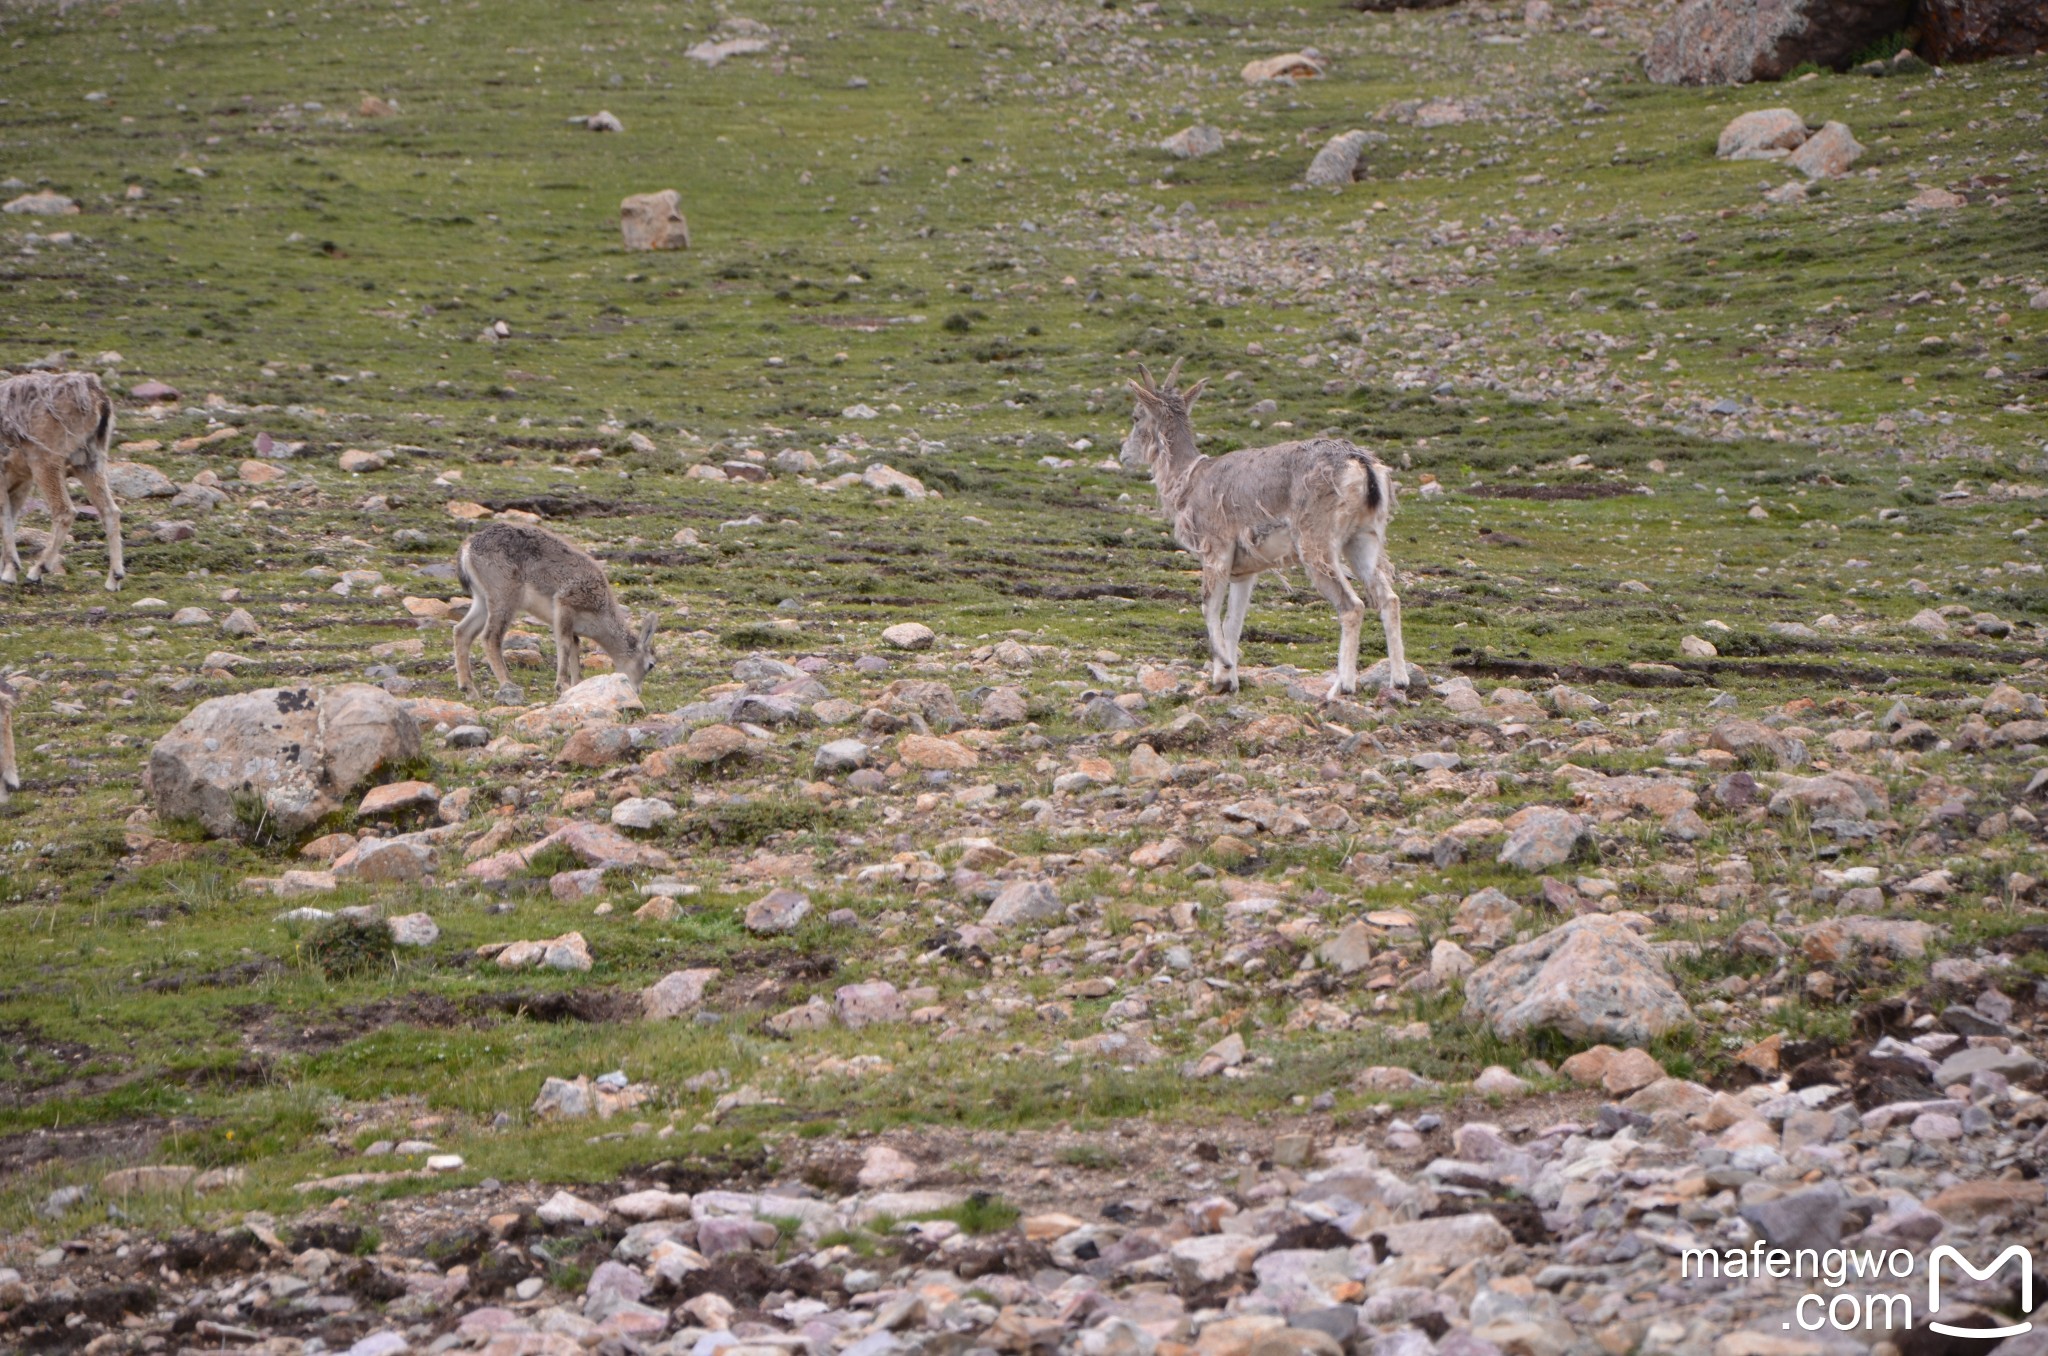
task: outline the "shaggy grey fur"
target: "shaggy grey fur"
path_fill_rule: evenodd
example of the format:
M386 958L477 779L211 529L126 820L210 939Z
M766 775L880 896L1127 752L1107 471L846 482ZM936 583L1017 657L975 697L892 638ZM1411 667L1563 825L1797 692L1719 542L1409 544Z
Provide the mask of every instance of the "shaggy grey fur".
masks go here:
M1175 390L1179 362L1158 385L1147 371L1131 385L1137 399L1133 425L1122 452L1126 465L1140 460L1150 468L1175 539L1201 560L1203 605L1210 646L1212 683L1219 691L1238 688L1239 640L1257 576L1298 563L1339 615L1341 634L1338 670L1326 698L1357 691L1357 655L1365 603L1352 588L1348 569L1378 612L1387 636L1390 685L1404 688L1408 682L1399 603L1384 543L1394 501L1392 482L1371 452L1339 439L1312 439L1238 451L1213 459L1198 452L1188 415L1206 382Z
M24 576L15 541L17 525L32 489L38 493L51 512L52 527L46 548L24 577L33 584L47 574L63 574L62 551L76 513L65 482L75 476L101 519L108 546L109 565L105 588L115 592L125 576L119 509L105 476L114 420L112 403L97 377L89 373L34 373L0 380L0 583L12 583Z
M637 629L613 596L601 565L583 550L558 535L535 526L493 522L472 534L458 553L457 572L473 598L470 609L455 629L454 652L458 686L472 691L469 647L481 635L488 661L501 686L511 686L501 646L508 628L524 614L551 624L557 647L557 689L563 691L582 679L580 638L588 637L605 650L636 691L656 657L650 641L658 618L650 613Z

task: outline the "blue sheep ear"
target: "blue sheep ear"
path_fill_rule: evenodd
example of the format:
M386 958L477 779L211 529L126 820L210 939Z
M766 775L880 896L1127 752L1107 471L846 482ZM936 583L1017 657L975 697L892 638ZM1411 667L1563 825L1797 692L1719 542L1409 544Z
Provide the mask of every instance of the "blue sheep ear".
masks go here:
M1190 385L1182 394L1184 408L1192 409L1199 397L1206 389L1209 379L1203 378Z

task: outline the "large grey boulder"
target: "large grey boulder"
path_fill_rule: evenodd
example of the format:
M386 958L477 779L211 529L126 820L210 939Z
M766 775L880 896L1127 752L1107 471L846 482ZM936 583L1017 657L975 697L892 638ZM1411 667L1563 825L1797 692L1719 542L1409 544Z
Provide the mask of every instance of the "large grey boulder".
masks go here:
M681 195L676 190L669 189L653 193L632 195L622 199L620 207L620 224L624 248L629 251L652 251L690 248L690 237L687 221L679 206Z
M107 483L119 501L146 498L173 498L178 492L178 486L164 473L148 464L129 461L110 461L106 469Z
M798 891L779 887L751 903L744 911L743 922L748 931L757 935L777 935L793 932L811 912L812 904L808 896Z
M153 747L144 782L161 819L198 821L213 836L251 838L263 833L294 835L345 806L354 792L382 770L401 767L420 758L422 742L416 722L397 699L377 686L350 684L331 687L268 688L209 700L196 707Z
M1688 0L1652 38L1643 66L1653 82L1673 84L1731 84L1782 79L1804 62L1840 69L1872 44L1906 26L1912 0Z
M1742 718L1731 718L1720 721L1711 729L1705 742L1706 748L1729 753L1746 766L1787 768L1806 765L1809 754L1804 743L1758 721Z
M1588 915L1568 922L1537 939L1507 949L1465 978L1466 1012L1484 1019L1498 1035L1513 1038L1541 1029L1552 1029L1573 1040L1635 1046L1694 1020L1690 1008L1671 983L1656 953L1622 921L1609 915Z
M1737 116L1724 126L1717 140L1716 154L1718 158L1737 160L1782 160L1803 144L1809 135L1803 116L1788 108L1774 108L1747 112Z
M1532 806L1510 818L1510 833L1498 856L1498 862L1529 872L1545 871L1569 860L1587 835L1589 824L1583 817L1555 807Z
M1847 173L1865 149L1854 137L1850 129L1839 121L1829 121L1788 157L1788 163L1812 179L1837 178Z
M1064 906L1050 882L1040 879L1028 879L1011 882L1002 889L982 918L982 926L1000 928L1053 922L1065 918Z
M694 968L670 973L661 980L641 991L644 1015L650 1021L671 1020L694 1012L702 1005L707 991L720 974L716 968Z
M1305 174L1305 182L1312 186L1347 186L1356 180L1364 147L1370 138L1364 130L1351 130L1334 136L1319 150Z
M1199 158L1221 152L1224 148L1224 140L1220 130L1206 125L1196 124L1183 129L1166 138L1161 144L1161 149L1180 159Z
M75 201L52 190L45 189L13 198L0 207L0 211L11 214L51 217L79 214L80 208Z
M1967 1084L1978 1073L1994 1073L2011 1080L2030 1078L2041 1071L2042 1062L2026 1050L2016 1046L2003 1051L1994 1046L1968 1047L1948 1057L1935 1071L1934 1080L1938 1086L1945 1087L1959 1083Z

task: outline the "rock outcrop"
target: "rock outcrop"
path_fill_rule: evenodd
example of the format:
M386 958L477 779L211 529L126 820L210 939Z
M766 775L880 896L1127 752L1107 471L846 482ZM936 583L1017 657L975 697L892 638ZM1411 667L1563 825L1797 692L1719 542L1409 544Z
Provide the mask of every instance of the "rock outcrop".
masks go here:
M1804 63L1840 69L1881 39L1906 27L1912 0L1688 0L1653 37L1643 63L1649 78L1660 84L1733 84L1782 79Z
M1691 1010L1673 986L1656 954L1627 924L1614 917L1595 914L1571 920L1540 938L1509 948L1465 978L1467 1013L1483 1019L1498 1034L1509 1039L1547 1028L1578 1041L1638 1045L1693 1020Z
M332 687L268 688L205 701L154 745L145 777L157 813L162 819L198 821L212 836L246 838L296 835L344 806L353 792L383 770L412 763L423 750L417 724L398 700L377 686L350 684Z
M1919 54L1935 64L1949 65L2003 56L2027 55L2048 46L2048 6L2037 0L1918 0L1914 16Z
M1803 117L1787 107L1745 112L1731 120L1722 130L1717 141L1716 154L1718 158L1734 160L1783 160L1807 140L1809 133Z
M1317 153L1305 174L1305 182L1313 186L1338 187L1350 185L1358 176L1363 150L1369 134L1362 130L1352 130L1333 136Z

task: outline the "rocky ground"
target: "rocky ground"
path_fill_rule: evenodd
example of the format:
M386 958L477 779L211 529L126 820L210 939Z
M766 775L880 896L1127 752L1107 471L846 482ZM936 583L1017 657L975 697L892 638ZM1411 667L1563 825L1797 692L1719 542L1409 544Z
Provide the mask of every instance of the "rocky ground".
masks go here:
M268 8L239 0L204 18L170 5L24 6L1 19L6 357L99 371L117 393L130 580L105 596L89 517L65 577L8 604L26 786L0 813L0 1348L38 1351L1053 1353L1216 1356L1925 1353L1993 1349L1928 1327L2014 1322L2017 1271L1928 1293L1929 1250L2041 1245L2047 779L2039 396L2048 330L2038 58L1933 72L1906 61L1740 89L1665 89L1640 77L1660 5L1465 5L1393 15L1191 5L694 5ZM1195 417L1210 452L1323 430L1373 445L1401 482L1394 537L1415 685L1326 702L1335 619L1299 580L1260 587L1241 692L1209 692L1191 566L1115 454L1129 371L1179 360L1216 383ZM637 695L606 669L559 695L544 627L513 637L513 692L458 693L448 658L462 532L482 520L545 522L596 551L634 615L657 614L660 661ZM1685 1252L1755 1245L1906 1255L1908 1277L1699 1276ZM692 248L625 253L612 203L674 183Z
M942 1134L816 1147L774 1171L711 1171L664 1159L599 1191L483 1183L361 1210L344 1195L285 1219L252 1210L217 1228L159 1234L100 1224L5 1273L10 1337L25 1349L461 1350L519 1353L983 1349L1329 1353L1343 1350L1796 1352L1926 1344L1864 1317L1811 1335L1794 1296L1920 1295L1919 1281L1752 1284L1673 1273L1685 1249L1844 1247L1921 1255L1937 1240L1985 1252L2038 1238L2043 1099L2023 1086L2041 1072L2025 1044L2036 1031L1969 961L1939 962L1943 984L1979 994L1931 1022L1904 1002L1859 1014L1879 1038L1842 1049L1773 1040L1743 1053L1756 1081L1732 1092L1669 1076L1643 1052L1596 1045L1563 1065L1587 1094L1539 1096L1498 1067L1475 1082L1495 1106L1457 1105L1345 1128L1321 1117L1179 1135L1128 1126L1096 1143L1067 1134ZM1026 1203L1021 1209L934 1180L931 1157L962 1152L1009 1156L987 1168ZM1999 1323L2015 1302L2007 1279L1948 1291L1941 1316L1965 1328ZM370 1172L316 1184L347 1194L378 1178Z

